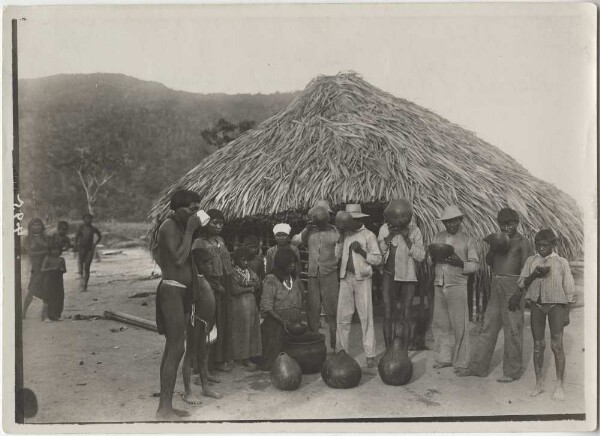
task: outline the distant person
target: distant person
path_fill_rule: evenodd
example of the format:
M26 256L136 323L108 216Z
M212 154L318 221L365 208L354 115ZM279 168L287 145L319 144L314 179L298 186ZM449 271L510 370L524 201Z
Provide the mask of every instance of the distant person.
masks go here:
M25 239L25 244L31 265L31 273L28 287L28 291L24 302L23 311L23 319L26 317L26 313L32 301L33 297L43 298L44 276L41 270L43 262L48 253L49 239L45 231L45 227L43 221L39 218L33 218L28 224L28 233ZM44 312L41 316L44 317Z
M386 221L379 230L378 241L383 257L382 293L384 306L384 317L383 330L386 349L390 347L396 334L397 308L398 300L402 306L399 318L404 346L409 346L412 307L417 283L417 263L425 260L425 252L421 231L415 224L411 224L413 213L412 205L407 200L394 200L385 208L384 215Z
M319 332L321 309L323 305L330 333L330 346L334 351L336 346L337 316L337 311L339 290L337 264L337 259L335 255L335 246L340 236L338 230L329 223L330 217L330 209L320 205L310 209L308 213L310 222L301 232L292 238L292 245L298 245L305 244L308 248L308 271L307 316L309 328L312 332Z
M73 246L68 235L69 227L69 223L66 221L59 221L57 224L57 231L50 236L51 240L51 244L57 245L59 247L61 254L69 249L73 248Z
M301 268L300 261L300 254L297 247L290 245L290 240L291 226L286 223L279 223L273 227L273 233L275 237L276 245L268 249L266 255L266 274L268 275L273 273L274 267L274 259L275 255L280 248L289 248L293 251L297 258L296 265L296 275L300 277Z
M536 396L543 392L544 377L543 366L545 344L546 318L549 324L551 339L551 347L555 360L557 382L552 398L558 401L564 401L564 375L566 362L563 344L563 329L570 323L569 314L574 294L574 280L567 260L557 255L554 251L558 238L552 229L545 229L538 232L535 236L535 246L537 253L527 259L524 266L519 279L519 286L526 290L525 299L531 301L531 327L534 343L534 354L533 359L536 378L536 386L528 395Z
M67 272L66 267L65 259L60 256L61 252L61 245L50 243L48 251L48 256L44 259L41 270L44 276L44 289L43 293L44 307L44 312L49 321L59 321L64 307L64 300L65 296L64 291L63 274Z
M96 247L102 238L102 235L98 228L92 225L93 215L89 213L86 213L82 216L83 222L79 227L75 236L74 244L76 249L78 252L78 273L82 278L81 291L86 293L90 276L90 272L91 264L93 260Z
M259 280L259 286L255 293L257 307L260 307L260 299L262 291L262 282L266 275L266 260L261 251L260 242L259 238L254 235L248 235L243 239L243 244L250 249L251 257L248 261L248 268L252 270L257 276Z
M266 277L263 283L263 291L260 306L264 319L261 325L262 352L263 358L259 369L263 371L269 371L275 359L282 350L284 337L288 335L289 324L301 322L302 295L299 285L299 280L296 274L297 256L290 247L282 247L275 254L273 265L273 272Z
M258 357L262 355L262 349L260 331L260 317L256 303L255 293L260 286L259 278L253 270L249 268L248 261L254 255L247 246L239 246L234 253L234 268L231 281L231 317L232 357L234 361L248 370L256 370L256 365L249 359Z
M501 231L510 238L510 245L507 251L498 250L491 244L486 256L486 262L491 268L492 275L491 284L491 293L484 316L484 324L477 343L467 375L485 377L489 371L492 357L495 349L499 332L502 328L504 333L503 376L496 381L503 383L508 383L519 379L522 373L524 310L523 290L518 286L519 275L528 257L534 254L533 246L529 240L518 232L519 216L515 209L505 208L500 210L497 216L497 221Z
M198 238L193 243L192 249L205 248L212 254L211 268L206 277L215 295L217 336L216 344L210 348L212 363L216 370L227 373L233 371L233 363L231 355L231 330L230 307L231 292L230 288L231 274L233 269L229 252L221 235L224 224L224 215L220 210L212 209L205 212L209 215L210 220L200 233Z
M467 287L468 275L477 272L479 265L479 261L475 239L460 230L464 215L456 205L450 205L445 208L440 219L447 230L436 234L432 243L447 244L454 248L454 253L449 258L434 261L434 309L432 327L435 343L434 348L436 356L436 361L432 367L441 368L454 366L454 372L458 375L463 375L468 372L470 357L468 294Z
M373 266L381 265L382 259L376 236L363 225L361 219L369 216L362 213L360 204L347 204L345 211L337 212L336 223L340 231L340 239L335 247L336 257L341 260L340 273L340 285L337 315L337 330L336 351L344 350L349 352L349 345L348 341L353 314L357 310L362 328L363 345L366 356L366 363L369 368L375 366L376 344L374 326L372 296L372 284Z
M172 401L179 365L184 354L187 319L191 313L191 301L193 297L193 271L191 257L191 249L193 234L202 225L198 216L200 197L195 192L187 190L178 190L171 195L170 206L172 213L159 227L157 245L154 250L155 260L161 269L162 279L158 286L156 297L156 321L158 333L165 335L166 342L160 367L160 398L156 417L160 420L171 420L190 415L188 411L173 409Z

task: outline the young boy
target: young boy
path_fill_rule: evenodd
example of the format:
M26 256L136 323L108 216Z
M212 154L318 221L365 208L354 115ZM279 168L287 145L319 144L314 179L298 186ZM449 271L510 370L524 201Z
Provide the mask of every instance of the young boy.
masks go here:
M68 221L59 221L57 224L57 231L51 237L51 244L57 245L59 247L61 254L65 251L73 247L71 244L70 238L68 237L69 225Z
M382 285L384 308L384 317L383 330L386 349L392 344L394 338L397 307L397 300L400 296L401 307L400 320L403 343L408 346L411 318L411 310L417 281L416 262L424 261L425 253L421 231L416 225L411 224L413 213L412 205L407 200L392 200L384 211L384 217L386 221L380 228L378 242L383 255L383 281Z
M552 398L559 401L565 401L563 385L564 384L565 356L563 345L563 329L569 322L569 311L573 302L574 288L574 282L568 261L553 252L558 238L551 229L545 229L538 232L535 236L535 246L537 253L527 259L524 266L519 279L519 287L526 290L525 299L531 301L531 327L534 343L534 354L533 359L536 378L536 386L529 396L536 396L543 392L543 364L545 345L545 326L547 317L550 328L551 338L551 346L555 359L557 381L555 390Z
M81 291L86 292L90 276L90 269L94 254L96 245L102 240L102 234L96 227L92 225L93 216L87 213L82 216L83 224L79 227L75 237L74 245L78 252L78 270L80 277L83 273ZM97 239L93 238L97 235Z
M307 316L309 327L312 332L318 332L320 324L321 304L323 305L330 332L330 345L333 351L336 345L336 318L339 289L337 274L337 259L335 255L335 246L339 239L339 232L335 227L329 224L329 212L324 206L315 206L307 212L311 223L300 233L294 236L292 240L293 245L304 244L308 246L309 258L308 273Z
M503 376L496 381L503 383L508 383L518 379L521 375L522 367L524 314L523 307L523 295L518 285L518 278L527 258L533 254L533 247L530 241L518 232L519 216L515 210L508 208L504 208L497 214L497 221L500 228L510 239L510 244L507 252L498 251L491 244L486 257L486 262L492 269L491 294L485 313L483 327L467 374L482 377L487 376L499 333L503 328L504 341Z
M291 248L297 257L296 268L297 276L300 277L301 266L300 263L300 254L297 247L290 245L290 236L291 228L289 224L285 223L280 223L274 226L273 231L275 237L276 245L267 249L266 260L266 275L272 274L274 269L274 261L275 255L280 248L286 247Z
M254 235L247 235L243 241L243 245L249 248L253 256L248 260L248 266L258 277L260 283L258 288L255 293L257 309L260 307L260 300L262 292L262 281L264 280L266 273L266 261L261 251L259 238Z
M340 230L340 238L335 248L336 258L341 259L340 276L340 284L337 313L337 330L336 351L348 350L348 341L353 313L357 310L362 328L363 345L367 359L367 367L371 368L375 366L376 346L374 327L372 299L372 267L381 264L382 256L378 245L376 236L364 226L360 219L369 216L362 213L360 204L347 204L345 211L338 212L336 219L336 224Z
M446 229L434 237L433 243L448 244L453 246L454 254L448 258L435 261L435 270L434 283L435 289L433 322L432 327L435 343L436 361L432 367L439 368L454 366L454 370L457 375L468 372L470 355L468 298L467 283L468 275L474 273L478 270L479 262L475 240L460 229L464 215L456 205L451 205L446 207L440 219ZM454 342L454 351L451 343Z

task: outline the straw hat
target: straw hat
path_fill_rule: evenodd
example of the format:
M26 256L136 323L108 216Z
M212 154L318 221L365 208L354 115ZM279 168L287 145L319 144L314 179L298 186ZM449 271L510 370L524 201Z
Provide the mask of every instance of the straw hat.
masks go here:
M345 208L345 211L350 214L353 218L360 218L369 216L369 215L362 213L361 206L360 204L347 204Z
M453 205L448 205L444 210L441 217L437 219L439 220L444 221L464 216L463 214L458 207L459 206Z
M319 200L315 203L314 207L322 207L326 209L328 213L332 213L333 212L330 207L329 202L326 200Z

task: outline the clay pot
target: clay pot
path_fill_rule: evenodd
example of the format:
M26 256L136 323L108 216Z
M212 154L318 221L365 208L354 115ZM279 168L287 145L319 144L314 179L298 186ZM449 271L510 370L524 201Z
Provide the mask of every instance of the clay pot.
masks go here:
M398 221L405 215L410 214L412 217L412 208L410 204L405 200L391 200L384 210L383 214L385 222L386 222L392 225L398 225Z
M327 351L325 343L325 338L324 334L308 332L300 335L289 335L284 337L283 344L283 351L296 360L300 367L303 374L310 374L319 372L327 355Z
M270 371L270 376L271 382L277 389L289 391L297 389L300 386L302 378L302 373L300 367L296 361L287 354L282 352L275 360L272 365Z
M492 250L501 253L505 253L509 251L510 245L510 239L506 233L500 232L496 232L498 233L493 233L485 237L484 241L489 244Z
M400 337L396 337L393 342L392 346L388 349L380 361L378 367L379 374L383 382L388 385L399 386L406 384L412 376L413 370L413 364L408 355L407 348Z
M308 326L306 324L302 323L294 323L289 325L288 326L288 332L291 334L296 335L300 335L304 334L307 330Z
M360 382L362 372L358 362L357 362L343 350L331 356L324 363L321 370L321 375L324 382L330 387L338 389L346 389L356 387Z
M428 248L429 248L429 252L433 261L437 261L446 259L454 254L454 248L452 245L435 243L436 244L430 244Z

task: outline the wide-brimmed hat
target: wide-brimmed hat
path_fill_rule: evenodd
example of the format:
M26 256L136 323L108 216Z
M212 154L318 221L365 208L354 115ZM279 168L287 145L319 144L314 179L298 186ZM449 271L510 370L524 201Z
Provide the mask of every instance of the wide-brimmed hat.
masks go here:
M444 210L441 216L438 220L445 221L464 216L464 215L458 207L459 206L453 205L448 205Z
M353 218L360 218L369 216L369 215L362 213L361 206L360 204L346 204L345 211L350 214Z
M331 213L333 212L330 207L329 202L326 200L318 200L314 205L314 207L318 207L319 206L324 208L328 211L327 212Z

